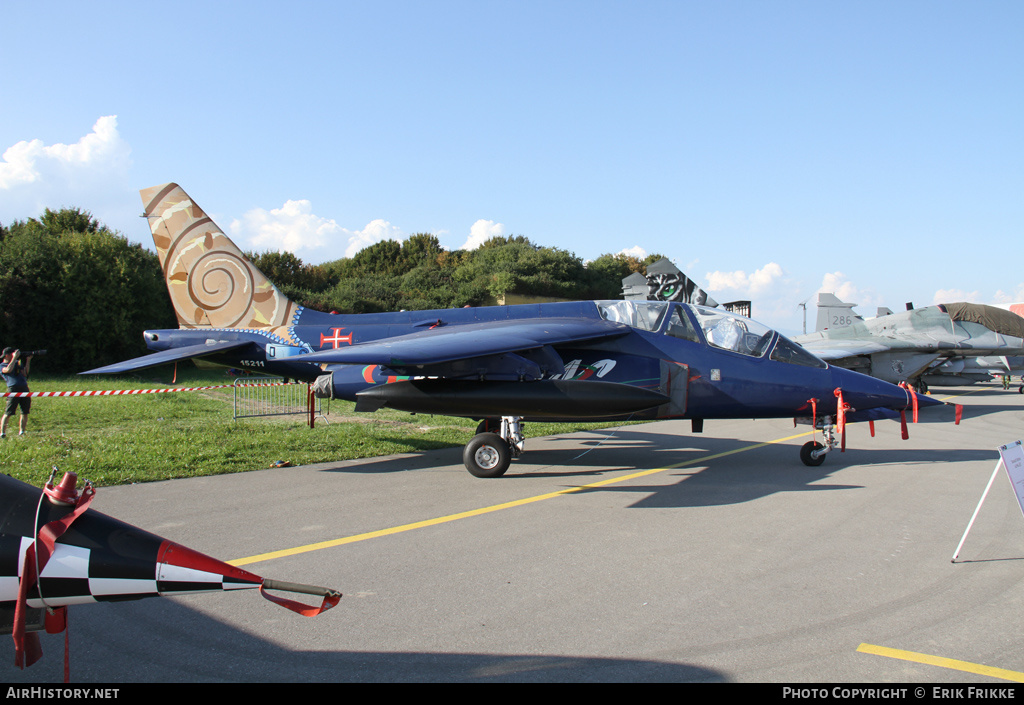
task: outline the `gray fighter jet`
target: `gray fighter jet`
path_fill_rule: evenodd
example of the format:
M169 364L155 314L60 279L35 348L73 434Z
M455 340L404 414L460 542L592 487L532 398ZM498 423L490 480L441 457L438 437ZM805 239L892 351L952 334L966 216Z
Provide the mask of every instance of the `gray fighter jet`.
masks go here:
M852 314L852 307L828 293L819 299L819 319L838 324L794 339L812 353L832 364L861 372L892 383L907 383L919 391L927 391L929 386L959 386L992 379L997 374L1008 374L1018 367L1014 357L1024 355L1024 319L1009 311L992 306L962 302L930 306L894 313L880 308L878 317L864 320ZM821 308L827 309L825 316L821 317Z

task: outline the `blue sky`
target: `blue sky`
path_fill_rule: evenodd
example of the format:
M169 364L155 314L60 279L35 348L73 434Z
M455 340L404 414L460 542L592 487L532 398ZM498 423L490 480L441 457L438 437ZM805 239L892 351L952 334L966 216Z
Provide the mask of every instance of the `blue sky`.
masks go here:
M61 2L0 4L0 223L36 216L46 207L79 206L131 239L151 246L137 190L175 180L246 250L289 249L311 263L335 259L379 239L431 231L450 249L474 245L490 234L525 235L538 244L566 249L586 259L626 250L664 253L721 301L750 297L756 318L792 334L802 330L801 304L823 290L859 304L858 312L964 299L985 303L1024 300L1021 245L1024 237L1024 4L1018 0L977 2L669 1L491 1L249 2Z

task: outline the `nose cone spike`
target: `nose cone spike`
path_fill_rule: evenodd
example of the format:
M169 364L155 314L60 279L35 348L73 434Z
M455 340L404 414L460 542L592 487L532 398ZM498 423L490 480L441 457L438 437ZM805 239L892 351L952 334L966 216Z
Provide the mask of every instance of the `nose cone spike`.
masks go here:
M178 544L165 540L160 548L157 566L157 585L160 595L179 594L190 592L204 592L212 590L229 590L251 588L259 588L263 582L263 578Z

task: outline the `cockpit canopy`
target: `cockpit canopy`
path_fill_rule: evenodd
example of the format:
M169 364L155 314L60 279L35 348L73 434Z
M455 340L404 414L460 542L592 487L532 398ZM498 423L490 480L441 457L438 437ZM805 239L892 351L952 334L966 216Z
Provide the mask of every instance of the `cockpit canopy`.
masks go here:
M753 357L761 357L766 351L775 331L751 319L738 316L723 310L692 305L691 310L694 314L709 345L719 348L729 350Z
M770 360L811 367L826 368L826 363L775 331L753 320L721 309L695 305L656 301L615 300L595 302L603 318L649 332L663 332L668 335L698 343L706 342L710 346L757 358L762 357L771 349ZM699 334L692 321L696 321Z
M669 302L654 301L611 300L609 301L595 301L598 307L602 317L607 320L624 324L650 332L658 332L669 308Z

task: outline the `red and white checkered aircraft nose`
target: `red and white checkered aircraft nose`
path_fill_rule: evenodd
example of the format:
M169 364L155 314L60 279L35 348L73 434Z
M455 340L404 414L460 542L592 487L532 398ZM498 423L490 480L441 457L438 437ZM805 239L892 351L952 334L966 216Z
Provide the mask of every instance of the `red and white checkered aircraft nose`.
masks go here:
M41 566L34 584L26 590L27 605L32 608L55 607L86 603L135 599L155 596L261 587L263 578L90 509L84 512L57 538L45 560L36 540L44 527L68 515L73 509L68 504L51 501L36 488L6 476L0 476L0 506L6 508L0 527L0 607L11 607L18 598L20 580L25 574L25 562L30 547L35 547L32 572Z
M337 604L342 593L324 588L271 581L88 508L95 493L90 486L80 493L76 488L74 475L70 472L58 486L49 483L44 491L5 475L0 475L0 618L15 637L16 665L31 665L41 654L28 633L45 627L48 632L61 632L65 626L63 610L70 605L206 592L257 588L268 599L304 616L315 616ZM323 596L323 603L318 609L266 594L265 589L283 590Z

